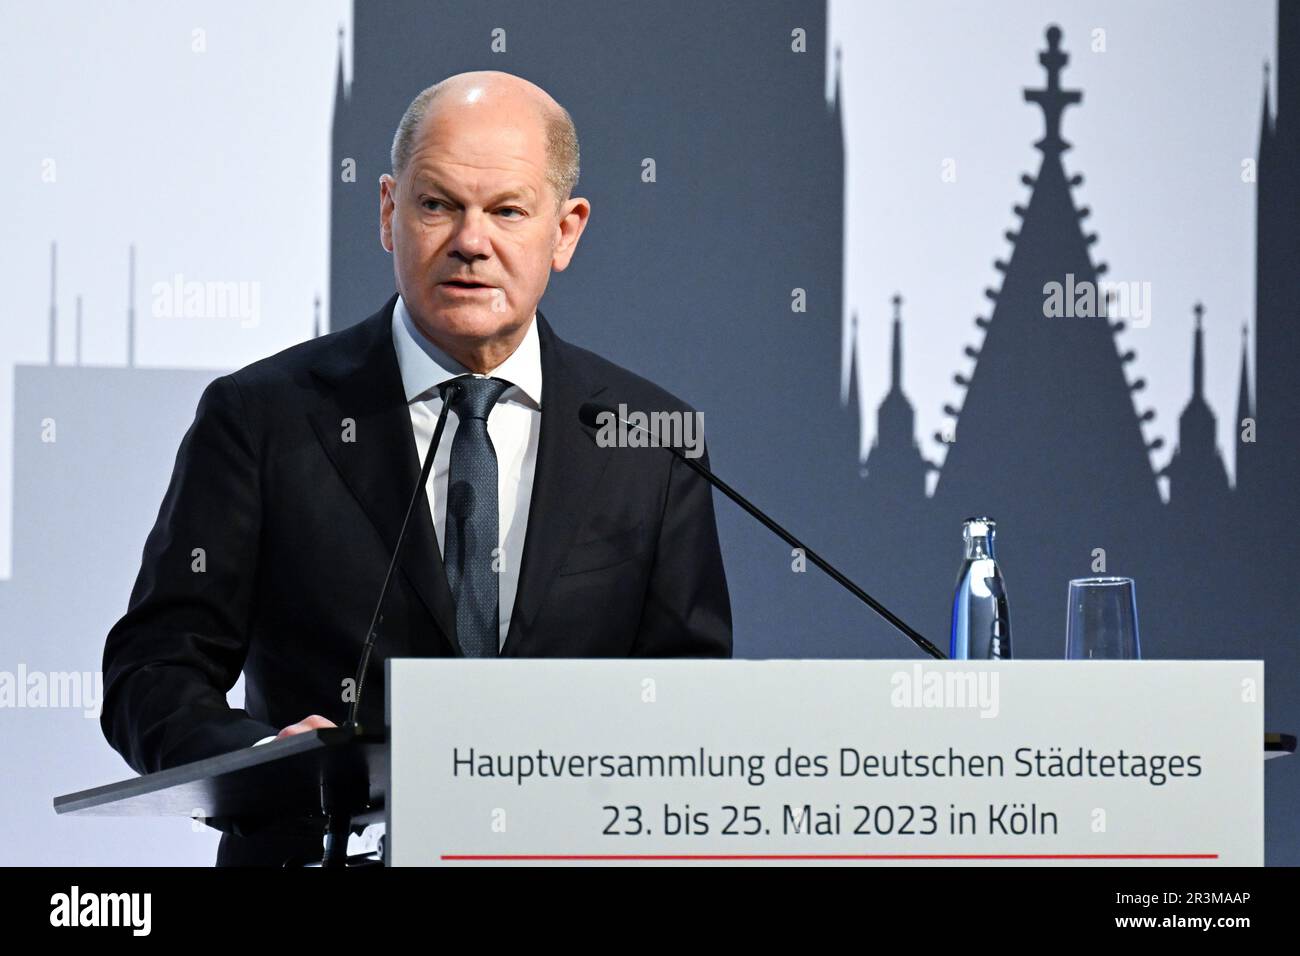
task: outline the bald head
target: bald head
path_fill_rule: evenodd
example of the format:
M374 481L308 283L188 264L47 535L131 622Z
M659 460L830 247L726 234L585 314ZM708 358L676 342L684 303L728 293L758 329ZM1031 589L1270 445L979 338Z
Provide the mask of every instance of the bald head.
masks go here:
M399 180L410 159L423 122L434 113L440 118L450 117L455 111L476 110L499 110L504 114L522 111L535 117L544 137L546 160L546 179L554 193L556 207L569 198L579 176L579 146L575 127L569 113L542 88L520 77L500 71L474 71L451 76L423 90L411 102L400 121L392 144L390 156L393 176Z

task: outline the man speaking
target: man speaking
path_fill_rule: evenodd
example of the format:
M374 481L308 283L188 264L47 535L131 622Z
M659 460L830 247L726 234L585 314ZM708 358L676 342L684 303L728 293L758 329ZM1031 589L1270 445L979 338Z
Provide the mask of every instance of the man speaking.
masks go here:
M390 656L559 657L730 657L732 649L730 606L708 484L663 447L606 447L578 417L584 402L688 416L692 410L665 390L558 337L538 307L552 271L568 267L591 212L587 199L570 197L578 175L578 140L568 113L538 86L504 72L455 75L419 94L404 114L391 147L392 174L380 178L380 241L393 257L397 293L378 312L353 327L298 345L211 382L185 436L128 605L106 639L102 727L108 740L137 772L151 772L345 720L361 648L446 393L450 408L421 505L413 514L365 682L361 723L383 722L383 659ZM218 864L271 863L320 850L320 827L222 837ZM231 709L225 697L244 671L246 709Z

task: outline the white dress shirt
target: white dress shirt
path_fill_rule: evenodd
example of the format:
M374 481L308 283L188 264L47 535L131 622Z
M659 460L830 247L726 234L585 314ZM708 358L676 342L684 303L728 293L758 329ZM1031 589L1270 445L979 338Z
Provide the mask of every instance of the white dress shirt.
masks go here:
M525 336L512 355L487 375L511 382L489 414L487 429L498 461L499 611L499 648L504 645L516 596L534 478L540 428L542 377L540 349L535 312ZM392 335L420 463L427 452L442 404L436 387L447 381L470 372L426 338L415 325L400 295L393 310ZM427 486L427 496L440 553L443 549L450 452L458 420L454 407L449 413ZM257 745L276 739L266 736Z
M540 430L542 379L540 348L535 313L522 342L504 362L486 375L511 382L489 414L487 429L498 463L499 648L504 645L516 596L534 477ZM416 327L400 295L393 310L392 333L420 462L427 452L442 404L436 386L470 371L437 347ZM454 406L449 412L426 490L440 553L443 549L450 454L458 421Z

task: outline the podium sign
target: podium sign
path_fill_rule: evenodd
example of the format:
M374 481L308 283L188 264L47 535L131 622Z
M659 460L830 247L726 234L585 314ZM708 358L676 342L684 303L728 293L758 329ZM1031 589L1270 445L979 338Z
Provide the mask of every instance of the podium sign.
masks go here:
M390 865L562 863L997 864L1263 865L1263 664L1258 661L857 661L390 659L387 688L391 746L387 850Z

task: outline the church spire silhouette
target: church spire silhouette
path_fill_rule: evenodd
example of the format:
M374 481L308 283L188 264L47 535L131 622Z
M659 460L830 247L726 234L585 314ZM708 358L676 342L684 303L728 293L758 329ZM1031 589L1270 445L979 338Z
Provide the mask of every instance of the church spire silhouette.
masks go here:
M1249 368L1249 343L1248 326L1243 322L1241 359L1235 427L1236 435L1235 481L1234 490L1238 492L1250 492L1256 490L1257 477L1255 473L1254 449L1255 443L1254 425L1255 417L1250 387Z
M355 321L355 315L364 313L363 296L358 295L349 271L354 265L343 246L348 227L358 216L358 193L356 187L356 166L360 162L359 151L360 140L355 134L357 115L353 108L353 97L357 74L355 57L353 63L353 83L347 83L345 67L346 39L342 24L338 28L336 79L331 120L330 201L330 252L329 297L331 311L328 317L329 331L336 331Z
M335 98L335 114L336 119L341 108L345 105L349 97L349 92L345 77L345 68L344 64L345 54L345 33L343 27L340 23L337 33L338 41Z
M1256 252L1254 342L1254 399L1251 405L1258 432L1249 456L1258 494L1253 495L1268 529L1287 527L1300 520L1300 499L1294 493L1300 478L1300 402L1296 401L1295 369L1300 366L1300 271L1295 266L1300 257L1300 182L1295 175L1300 163L1300 65L1293 60L1300 47L1300 3L1284 0L1277 5L1277 50L1271 66L1277 94L1270 96L1267 64L1262 98L1256 183ZM1238 450L1243 450L1237 418Z
M861 442L860 407L857 384L858 376L857 351L858 327L856 311L851 317L844 378L841 384L842 405L853 435L857 436L857 440L853 443L855 466L860 469L862 461Z
M1039 60L1047 72L1047 82L1045 88L1023 91L1025 101L1035 103L1042 108L1045 122L1045 136L1034 145L1040 150L1057 156L1071 148L1071 144L1064 140L1060 134L1062 114L1068 106L1080 103L1082 99L1082 91L1063 89L1060 84L1060 74L1068 62L1069 57L1060 47L1062 32L1059 27L1053 25L1045 32L1049 49L1039 54Z
M1198 301L1193 308L1195 319L1193 356L1193 390L1192 401L1197 403L1204 404L1204 365L1203 324L1204 306Z
M901 306L902 300L901 295L896 293L891 300L894 306L891 359L891 382L890 395L897 393L901 395Z
M1013 252L993 262L1003 279L1001 287L985 289L993 314L975 322L984 333L982 342L964 349L974 369L954 375L954 383L966 392L959 408L948 405L943 411L957 420L934 494L945 521L959 520L963 513L993 513L1050 535L1050 517L1063 497L1072 500L1078 513L1113 516L1117 500L1131 510L1156 515L1161 501L1148 445L1141 427L1154 413L1135 414L1132 395L1141 383L1130 384L1124 367L1137 357L1131 350L1120 353L1115 340L1124 323L1110 321L1105 291L1098 281L1107 264L1093 261L1090 250L1098 238L1080 226L1091 210L1076 208L1071 189L1082 183L1082 175L1066 176L1061 155L1071 147L1061 134L1064 110L1082 102L1083 92L1062 87L1062 72L1069 61L1058 26L1046 30L1047 49L1038 56L1047 76L1043 88L1024 90L1024 100L1041 108L1045 134L1034 144L1042 156L1037 174L1020 176L1032 193L1026 203L1013 206L1021 226L1005 233ZM1139 288L1122 300L1137 313ZM1061 536L1076 529L1061 527Z
M864 472L870 490L891 501L911 498L919 500L925 497L925 476L932 466L924 459L915 436L915 410L902 389L901 295L897 293L890 299L893 307L890 388L878 409L876 434L866 460Z
M1170 480L1170 506L1182 511L1213 508L1229 491L1226 471L1216 440L1216 418L1204 397L1204 306L1198 301L1193 308L1195 319L1192 368L1192 395L1179 418L1179 439L1170 461L1162 473Z

